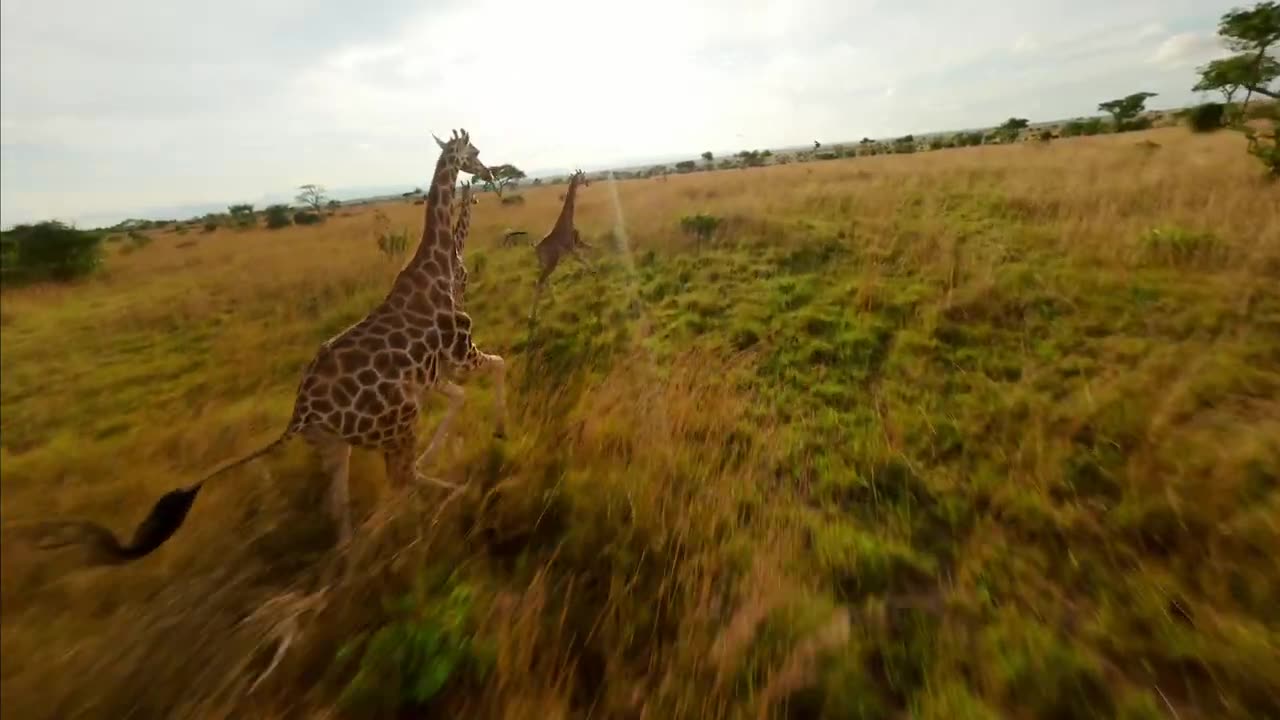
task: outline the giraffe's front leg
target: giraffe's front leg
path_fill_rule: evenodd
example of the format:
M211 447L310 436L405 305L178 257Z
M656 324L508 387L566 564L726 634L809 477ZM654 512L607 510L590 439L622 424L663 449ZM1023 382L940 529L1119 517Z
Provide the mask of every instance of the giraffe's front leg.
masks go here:
M434 389L448 398L449 404L444 416L424 451L419 455L415 464L419 468L429 459L433 456L445 436L454 417L460 408L464 399L465 393L462 387L451 381L442 380Z
M384 450L384 459L386 466L386 475L394 487L401 488L407 487L410 483L423 484L434 484L454 490L456 486L435 478L429 477L419 472L415 465L415 441L413 436L406 436L394 445Z
M495 425L494 436L501 438L505 437L505 360L498 355L484 353L473 345L464 364L465 371L472 372L479 370L488 370L493 374L495 401Z
M587 260L576 248L572 248L569 252L573 255L572 256L585 266L589 270L593 273L597 273L597 270L592 263Z

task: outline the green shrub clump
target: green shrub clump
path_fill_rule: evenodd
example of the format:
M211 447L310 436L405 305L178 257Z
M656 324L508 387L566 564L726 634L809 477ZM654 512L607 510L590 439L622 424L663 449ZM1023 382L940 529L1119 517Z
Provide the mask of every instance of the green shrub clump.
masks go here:
M0 276L6 284L36 282L49 280L63 282L86 276L100 267L102 260L102 235L96 232L82 231L57 221L46 221L41 223L20 225L0 234Z
M1212 102L1202 104L1191 109L1187 115L1187 123L1193 131L1201 133L1212 132L1221 128L1225 125L1226 115L1226 106L1221 103Z

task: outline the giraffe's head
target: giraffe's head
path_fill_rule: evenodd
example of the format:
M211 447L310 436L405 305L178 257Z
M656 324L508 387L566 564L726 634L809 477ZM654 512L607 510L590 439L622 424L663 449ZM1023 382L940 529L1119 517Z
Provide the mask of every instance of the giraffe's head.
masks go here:
M589 182L587 181L585 172L579 169L574 172L570 177L570 185L580 185L584 187L589 186Z
M433 136L444 153L449 155L449 161L455 163L460 171L475 175L489 181L493 180L492 172L479 160L479 150L471 143L468 132L455 130L449 141L443 141Z
M469 183L462 183L456 196L459 206L467 205L472 206L479 204L479 199L474 192L473 185Z

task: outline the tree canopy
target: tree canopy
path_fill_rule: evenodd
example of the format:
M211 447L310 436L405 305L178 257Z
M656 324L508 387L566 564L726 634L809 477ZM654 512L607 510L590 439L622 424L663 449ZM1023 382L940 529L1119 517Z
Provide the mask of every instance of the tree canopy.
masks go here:
M1114 119L1117 130L1123 129L1123 125L1132 120L1145 111L1145 103L1149 98L1156 97L1158 93L1144 92L1146 91L1131 94L1123 98L1107 101L1099 104L1098 109L1111 115Z
M1273 98L1280 98L1278 94L1269 88L1269 84L1280 75L1280 65L1269 52L1280 42L1280 3L1269 0L1247 9L1237 8L1226 13L1220 18L1218 34L1237 55L1212 62L1198 69L1201 79L1193 89L1222 91L1228 103L1241 88L1246 90L1245 104L1254 92Z
M1213 61L1197 69L1201 79L1192 89L1196 91L1217 91L1223 94L1225 102L1231 103L1240 89L1245 88L1268 95L1273 95L1266 86L1280 75L1280 63L1270 56L1259 57L1254 53L1244 53Z
M500 195L507 187L516 185L519 181L526 178L526 173L515 166L510 164L503 164L488 167L493 176L493 180L482 180L485 188Z

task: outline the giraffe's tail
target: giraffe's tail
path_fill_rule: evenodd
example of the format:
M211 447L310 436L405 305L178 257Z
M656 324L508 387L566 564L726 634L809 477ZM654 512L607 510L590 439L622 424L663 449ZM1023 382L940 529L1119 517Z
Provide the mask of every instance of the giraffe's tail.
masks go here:
M38 548L47 549L63 547L74 544L85 545L90 551L90 562L94 564L123 564L146 556L162 545L182 526L203 484L213 478L265 455L281 446L296 433L292 426L279 437L258 450L220 467L192 485L172 490L162 496L137 528L128 544L124 544L108 529L96 523L84 521L60 521L35 524L27 530Z

